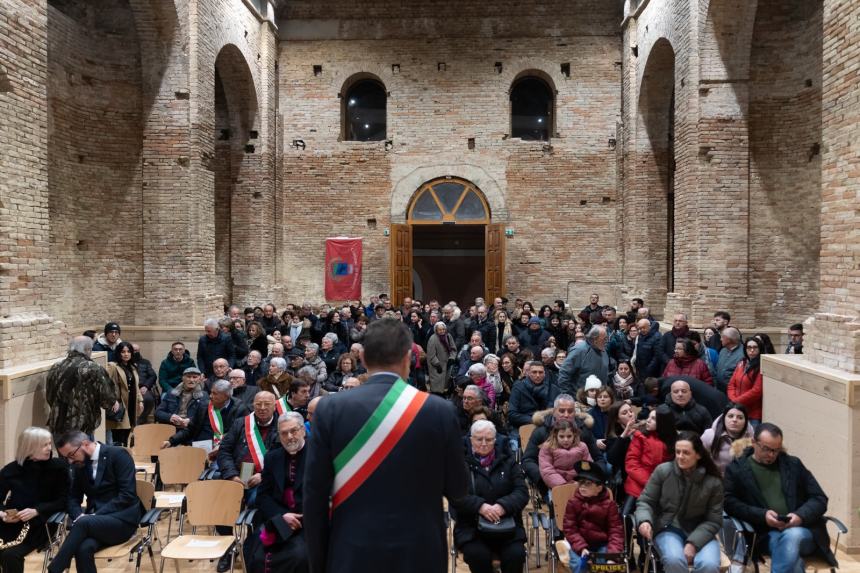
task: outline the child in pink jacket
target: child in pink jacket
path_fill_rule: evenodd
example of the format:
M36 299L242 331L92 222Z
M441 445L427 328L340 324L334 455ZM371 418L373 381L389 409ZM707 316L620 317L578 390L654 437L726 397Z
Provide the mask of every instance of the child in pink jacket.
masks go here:
M542 478L547 487L551 488L574 481L577 475L574 466L577 462L584 460L593 461L586 445L581 442L579 428L572 422L566 420L554 421L553 427L547 440L541 447L539 454L539 467Z

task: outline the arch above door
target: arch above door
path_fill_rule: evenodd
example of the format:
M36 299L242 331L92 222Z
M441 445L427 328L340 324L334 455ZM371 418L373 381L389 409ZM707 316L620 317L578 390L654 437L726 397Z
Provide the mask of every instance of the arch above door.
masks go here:
M407 212L407 221L411 224L423 225L428 224L469 224L484 225L490 223L490 213L489 208L483 195L477 187L468 181L457 178L440 178L426 183L416 192Z

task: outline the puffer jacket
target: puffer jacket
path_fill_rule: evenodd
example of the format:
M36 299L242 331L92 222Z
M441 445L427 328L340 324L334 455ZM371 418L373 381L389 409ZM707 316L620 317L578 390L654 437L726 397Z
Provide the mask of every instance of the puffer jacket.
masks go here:
M689 357L679 358L671 358L663 372L663 377L676 376L691 376L713 386L713 380L711 374L703 360L697 357Z
M540 468L540 455L541 447L548 437L554 423L553 409L537 411L532 418L532 422L535 426L527 445L521 445L524 450L521 464L528 478L544 490ZM592 435L590 429L594 422L586 412L582 418L577 411L576 422L580 430L580 442L586 444L592 460L601 454Z
M669 406L675 418L675 426L678 431L688 430L693 431L701 435L705 430L711 426L713 419L707 408L696 403L695 398L690 398L689 402L683 407L679 406L672 401L671 394L666 396L665 403Z
M633 434L625 459L625 469L627 476L624 485L625 492L634 498L638 498L655 469L661 464L673 459L665 443L654 432L646 434L638 431Z
M174 414L178 414L181 401L181 395L184 387L181 384L169 392L165 394L155 413L156 422L164 424L170 424L170 417ZM201 407L205 407L208 403L208 396L204 390L201 383L193 391L192 397L188 403L185 418L194 419L197 409Z
M714 539L722 525L723 497L723 484L720 478L707 474L704 468L700 466L687 475L681 471L675 462L667 462L657 467L637 501L635 516L639 523L650 522L655 534L670 526L680 529L687 534L685 542L691 544L698 550Z
M536 386L529 378L524 378L514 384L509 402L508 418L511 425L516 428L532 422L532 417L535 412L552 407L554 400L561 392L558 386L546 380Z
M716 437L715 434L718 426L724 417L721 414L713 423L710 428L703 433L701 437L704 446L710 451L714 443L715 439L719 442L719 449L717 455L711 455L719 469L724 473L726 468L736 457L733 451L733 445L736 441L753 438L754 430L752 424L748 423L744 434L734 440L724 429L720 436Z
M195 361L191 358L188 350L186 349L182 360L178 362L173 359L172 353L168 352L166 358L161 362L158 377L158 381L164 392L169 392L180 384L184 370L190 367L195 367Z
M314 368L315 372L315 378L317 383L321 384L325 382L328 378L328 374L325 362L317 355L312 361L306 361L306 365Z
M662 337L658 330L652 325L648 335L644 336L640 334L638 338L638 344L635 351L635 367L636 373L639 379L643 380L648 377L659 377L661 371L662 361L662 354L660 350L660 345Z
M587 446L580 441L568 450L560 447L552 448L546 446L540 447L539 458L540 473L544 483L550 489L557 486L572 482L576 478L577 474L574 468L575 463L582 460L593 461Z
M480 507L485 503L492 505L497 503L504 508L506 516L513 516L517 529L509 541L522 543L527 539L522 520L522 512L529 500L529 494L522 471L505 445L497 443L494 460L488 469L481 468L479 461L471 452L469 447L466 452L466 464L470 474L468 492L463 498L450 501L455 514L454 542L457 548L477 538L479 534L477 528Z
M753 377L747 369L748 361L744 360L738 363L730 380L728 385L727 392L729 399L733 402L740 403L746 407L748 418L755 420L762 420L762 415L763 377L760 368L756 369Z
M564 513L563 526L564 535L570 544L573 551L578 555L585 549L606 545L606 553L621 553L624 548L624 532L618 507L609 494L608 490L604 487L598 495L587 498L582 496L578 491L569 499Z

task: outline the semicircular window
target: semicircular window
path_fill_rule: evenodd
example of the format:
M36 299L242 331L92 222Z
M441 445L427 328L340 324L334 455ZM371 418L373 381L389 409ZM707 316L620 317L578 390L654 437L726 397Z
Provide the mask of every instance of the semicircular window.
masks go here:
M511 137L525 140L548 141L552 124L553 104L553 95L552 91L545 81L535 76L526 76L515 82L511 90Z
M344 113L345 121L345 139L355 141L379 141L386 139L387 121L386 114L387 96L384 86L377 81L370 79L355 82L346 93Z
M416 194L409 211L409 220L414 223L435 224L441 223L482 224L489 223L489 214L486 202L478 190L469 183L451 179L441 179L425 184Z

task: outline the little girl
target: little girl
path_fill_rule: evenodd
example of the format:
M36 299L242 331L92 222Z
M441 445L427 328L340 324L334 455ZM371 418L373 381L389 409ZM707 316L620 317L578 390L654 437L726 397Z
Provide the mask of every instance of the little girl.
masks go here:
M584 460L592 461L588 448L580 439L580 431L576 425L566 420L560 420L555 422L547 440L541 447L539 454L539 467L542 479L549 490L556 486L565 484L575 480L577 474L574 468L576 462Z
M578 415L588 413L590 409L597 405L597 392L603 385L599 378L594 375L589 375L583 388L577 393L576 400L576 412Z

